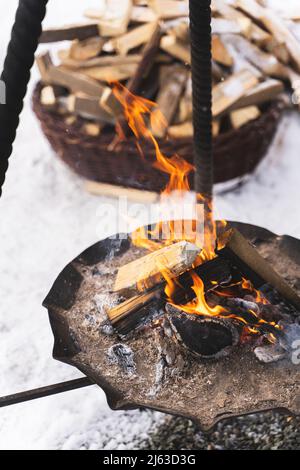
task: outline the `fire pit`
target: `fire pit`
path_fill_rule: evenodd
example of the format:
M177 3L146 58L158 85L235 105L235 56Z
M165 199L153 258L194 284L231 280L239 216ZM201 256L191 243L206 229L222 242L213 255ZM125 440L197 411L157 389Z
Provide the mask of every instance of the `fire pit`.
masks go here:
M213 339L212 350L199 350L198 355L190 352L192 345L187 343L185 323L178 323L178 319L185 314L168 306L161 323L159 309L151 312L151 321L141 321L137 329L123 337L107 323L107 313L121 301L113 290L117 272L120 267L144 255L146 251L133 245L129 236L121 240L106 239L91 247L69 264L59 276L44 303L48 310L55 339L54 358L75 366L105 390L110 407L114 409L131 409L145 407L190 418L207 430L220 420L225 418L273 409L286 410L299 415L300 403L299 389L300 379L300 366L292 362L288 354L284 359L271 356L272 364L263 356L263 362L257 358L266 347L254 336L249 340L241 336L241 324L225 324L231 320L209 319L214 327L207 330ZM300 241L288 236L279 237L266 230L246 224L230 223L230 227L235 227L250 241L255 244L259 251L299 294L300 264ZM270 288L274 310L271 314L270 320L279 313L280 319L286 319L289 314L293 324L299 324L298 312ZM201 327L203 316L198 321L197 333L209 338ZM221 339L221 349L228 352L222 355L216 346L216 338ZM215 356L213 360L206 360L209 355ZM189 321L193 321L194 317L186 315ZM252 351L258 349L256 356Z

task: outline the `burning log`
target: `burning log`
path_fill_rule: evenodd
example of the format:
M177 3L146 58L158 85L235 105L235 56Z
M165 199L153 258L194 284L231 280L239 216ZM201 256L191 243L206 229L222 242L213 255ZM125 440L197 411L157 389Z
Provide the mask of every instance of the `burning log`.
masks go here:
M184 272L190 269L195 262L200 250L197 246L185 241L181 241L151 253L132 262L120 268L118 272L113 291L116 292L127 293L131 291L136 292L141 292L151 288L164 281L162 270L166 270L171 278L176 278Z
M237 230L232 229L225 234L226 242L224 248L218 251L219 256L224 257L236 266L244 277L252 281L256 288L258 288L265 284L269 284L275 288L283 297L298 309L300 310L300 299L296 292L289 286L281 276L274 271L272 267L257 251Z
M239 344L241 330L238 324L230 319L214 318L188 314L175 307L167 303L166 309L168 319L177 340L194 355L197 359L218 359L226 356L231 353L232 349Z
M165 293L166 282L162 282L154 287L151 291L138 295L126 300L107 312L107 316L118 333L122 335L125 335L133 331L147 319L156 314L163 308L167 300ZM208 291L223 283L229 282L231 278L231 270L228 261L219 257L195 268L195 272L202 278L206 290ZM178 304L184 304L192 300L196 294L192 291L193 282L188 271L177 278L176 283L178 287L174 296L174 300Z

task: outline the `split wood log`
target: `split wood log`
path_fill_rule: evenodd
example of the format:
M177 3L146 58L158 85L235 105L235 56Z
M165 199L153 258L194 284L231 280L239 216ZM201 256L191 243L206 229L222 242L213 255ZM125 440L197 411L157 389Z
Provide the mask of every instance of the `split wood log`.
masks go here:
M85 61L93 58L97 56L101 53L103 46L105 42L105 39L98 37L93 37L83 41L75 40L72 44L69 51L69 58L73 59L77 61Z
M41 76L42 82L46 84L49 83L50 78L49 80L48 72L50 68L54 66L51 56L49 52L48 52L41 54L36 57L36 63L38 67Z
M164 23L164 28L168 35L174 36L181 41L187 44L190 40L190 33L189 22L188 18L181 18L179 19L167 22Z
M168 300L165 291L166 282L157 285L150 291L126 300L107 312L107 316L114 327L120 335L127 335L143 323L145 319L151 317L152 314L158 313ZM205 290L208 291L223 283L229 282L231 278L231 270L227 260L220 258L216 258L195 268L195 272L200 276L203 281ZM179 305L184 304L192 300L196 296L192 288L193 282L189 272L187 272L178 277L178 288L174 297L174 302ZM179 287L184 285L184 289Z
M162 248L121 267L118 272L114 286L113 291L127 294L131 292L141 292L150 289L164 280L162 270L166 271L171 279L176 278L184 272L190 269L195 262L200 251L198 247L186 241L182 241Z
M87 95L80 94L78 95L70 95L68 98L68 104L67 102L68 111L84 118L96 120L105 123L109 124L114 125L115 121L113 116L100 106L100 99Z
M79 72L74 72L69 69L59 66L57 67L53 66L48 69L47 74L49 78L50 83L52 83L63 86L68 89L75 93L84 93L93 97L101 97L103 93L104 89L103 85L102 85L95 80Z
M233 59L229 51L224 43L221 38L217 35L213 35L212 38L212 56L215 61L225 66L230 67L233 65Z
M226 243L224 248L218 252L219 256L226 259L234 264L245 278L251 280L254 285L257 289L263 285L268 284L275 288L282 296L299 310L300 310L300 299L298 295L289 285L258 252L252 244L244 238L242 234L235 229L231 229L224 236Z
M243 126L249 122L258 118L261 114L259 108L256 106L251 106L243 108L234 111L230 114L230 118L234 129L238 129Z
M189 76L187 80L185 90L179 104L179 109L177 115L176 121L179 123L184 123L187 121L192 121L193 108L192 93L192 79L190 73Z
M181 41L176 37L172 35L167 35L162 38L160 47L164 51L171 55L177 59L181 60L183 63L191 65L191 57L190 46Z
M157 20L158 18L157 14L150 8L148 6L134 5L131 11L130 22L135 23L147 23L152 22ZM84 13L85 16L91 20L95 20L99 21L103 20L104 15L105 13L105 9L87 9Z
M120 0L107 0L105 6L104 14L98 21L99 35L105 37L113 37L121 35L126 33L130 20L132 12L133 4L132 0L123 0L121 3Z
M43 31L40 39L40 43L50 43L64 41L71 41L76 39L80 40L84 40L92 37L99 36L99 29L97 23L88 23L86 24L70 25L60 28L54 28Z
M258 80L257 76L247 70L243 70L236 74L235 74L219 84L213 87L213 104L212 111L214 117L218 117L227 110L231 106L244 96L246 92L253 88L258 84Z
M187 16L189 15L189 7L187 2L182 0L148 0L148 4L160 19L164 20Z
M225 34L242 34L245 29L249 27L249 22L245 19L241 19L236 21L232 21L227 19L219 18L212 18L212 33L220 35Z
M234 4L255 20L263 24L266 29L271 33L279 44L285 45L299 73L300 71L300 44L295 37L289 30L283 19L276 15L275 12L267 8L262 7L254 0L235 0Z
M231 106L228 110L229 111L263 103L272 101L278 97L284 90L284 85L281 81L273 79L269 79L259 84L249 91Z
M58 53L62 65L69 68L76 69L92 68L94 67L117 66L132 64L138 65L142 58L142 54L133 54L126 56L117 56L103 55L103 56L81 61L82 60L75 60L69 56L69 51L60 50Z
M56 96L54 90L55 89L51 86L46 86L41 90L41 94L40 99L42 105L48 108L55 108L57 102L56 100Z
M162 138L167 134L167 130L175 115L178 108L179 102L183 92L187 77L187 70L182 66L178 65L170 66L171 67L166 66L164 71L165 73L165 79L163 80L156 100L158 108L164 117L164 122L152 120L152 130L155 137Z
M92 79L102 82L120 81L127 80L135 74L137 67L137 65L133 63L126 63L128 64L110 66L92 67L86 67L78 70L78 72Z
M192 121L188 121L177 125L170 126L168 129L168 135L170 138L177 139L188 138L193 137L194 133L194 129L193 126ZM213 120L212 125L212 131L213 137L215 137L219 134L220 126L220 121L216 120Z
M157 27L158 22L152 22L154 23L149 23L135 28L128 32L123 35L113 39L110 42L112 49L117 51L119 54L124 56L128 54L129 51L147 43L151 38L153 34Z
M101 131L101 125L96 123L85 123L83 126L83 132L89 136L93 137L97 137L100 135Z

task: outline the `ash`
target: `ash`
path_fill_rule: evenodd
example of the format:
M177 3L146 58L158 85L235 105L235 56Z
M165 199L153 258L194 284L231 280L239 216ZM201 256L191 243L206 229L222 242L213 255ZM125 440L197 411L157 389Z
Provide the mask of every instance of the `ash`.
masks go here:
M127 346L123 344L115 344L108 350L107 354L110 362L119 366L122 371L129 375L134 375L136 371L136 368L134 360L134 354L132 350Z

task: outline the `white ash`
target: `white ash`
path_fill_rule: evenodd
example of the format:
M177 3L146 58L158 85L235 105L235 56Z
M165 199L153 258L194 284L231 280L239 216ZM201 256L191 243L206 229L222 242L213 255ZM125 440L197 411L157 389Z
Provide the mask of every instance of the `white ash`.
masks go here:
M278 344L277 343L274 345L268 345L260 347L255 348L254 353L257 358L259 361L267 364L270 363L277 362L286 358L287 358L287 354L285 350Z
M113 308L120 302L120 298L119 295L115 294L108 293L102 294L96 294L94 298L94 301L98 311L100 315L107 317L106 316L108 311Z
M260 309L258 304L254 302L239 298L230 298L232 299L228 299L226 303L227 303L228 307L237 307L241 308L245 310L251 310L255 312L256 313L260 313Z
M150 390L148 394L149 399L150 398L154 398L160 390L164 382L165 376L166 365L165 360L161 357L159 361L157 363L155 367L155 382L153 386Z
M106 321L104 321L100 326L100 332L105 335L108 336L113 336L115 334L115 330L114 328L108 320Z
M134 354L132 350L126 345L119 343L114 345L107 351L107 355L110 362L119 366L122 370L124 372L129 375L135 375L136 371L136 367L134 359Z
M296 347L297 343L299 348L300 338L300 325L295 323L292 324L284 325L283 324L283 329L282 334L279 340L280 346L286 351L290 353L294 352L297 346Z

